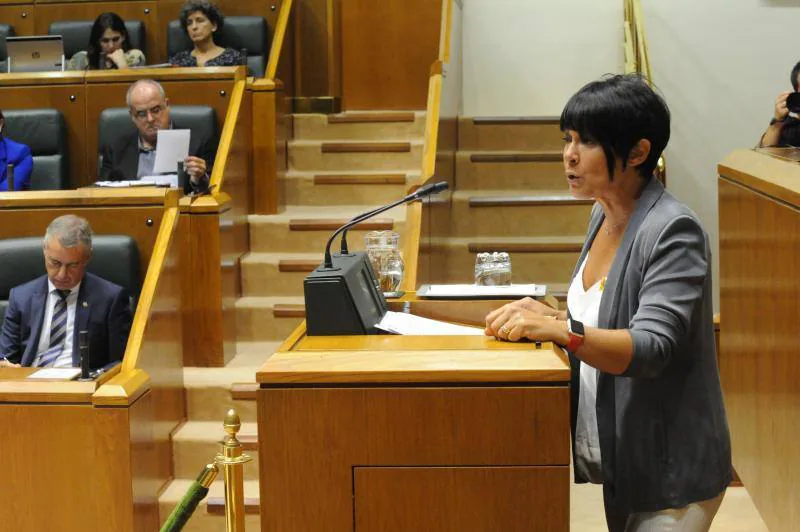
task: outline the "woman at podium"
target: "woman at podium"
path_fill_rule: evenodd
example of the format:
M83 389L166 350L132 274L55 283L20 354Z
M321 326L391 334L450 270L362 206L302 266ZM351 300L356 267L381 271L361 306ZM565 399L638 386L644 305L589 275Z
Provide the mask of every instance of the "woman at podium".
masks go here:
M563 162L568 185L573 197L595 199L589 229L568 290L567 310L559 312L529 298L505 306L486 316L486 333L511 342L526 339L554 342L566 347L571 363L573 457L576 482L603 484L606 519L611 532L655 530L708 531L732 476L730 440L715 351L709 240L696 215L668 192L652 174L670 137L670 114L666 103L640 76L617 76L587 84L569 100L559 120L564 136Z

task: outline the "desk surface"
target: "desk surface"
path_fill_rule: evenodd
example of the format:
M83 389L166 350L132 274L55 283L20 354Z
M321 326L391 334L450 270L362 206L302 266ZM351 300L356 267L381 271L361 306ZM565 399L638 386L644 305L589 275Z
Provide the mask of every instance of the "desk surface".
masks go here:
M489 337L473 336L396 336L392 335L308 337L303 334L290 350L275 353L257 372L257 381L262 384L381 383L450 383L569 382L570 371L566 355L560 348L550 343L543 344L502 342Z
M118 373L118 368L104 374L97 381L79 382L75 380L55 379L28 379L27 377L39 369L30 367L0 367L0 403L24 403L28 402L41 403L82 403L91 404L93 395L97 388L112 376Z
M106 205L113 206L164 205L172 196L177 202L178 192L166 188L148 187L111 188L99 187L88 187L72 190L0 192L0 203L6 208L70 207L91 205L95 206Z

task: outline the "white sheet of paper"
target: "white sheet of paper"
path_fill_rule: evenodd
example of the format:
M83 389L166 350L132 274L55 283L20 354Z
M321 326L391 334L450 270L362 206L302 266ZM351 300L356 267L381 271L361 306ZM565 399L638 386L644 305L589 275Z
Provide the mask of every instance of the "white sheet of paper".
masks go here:
M190 130L186 129L170 129L168 130L158 130L156 156L153 172L158 174L172 172L177 172L177 162L185 159L189 155L190 134Z
M156 186L156 181L149 179L137 180L106 181L99 181L95 182L95 185L100 187L117 188L123 188L141 186Z
M428 289L424 291L418 291L418 295L422 297L436 297L447 298L470 297L488 297L507 298L544 296L546 292L546 285L526 284L516 284L501 286L482 286L471 284L444 284L440 285L429 285Z
M403 313L388 311L380 322L375 326L380 329L389 332L402 335L425 336L434 336L469 335L480 336L484 335L484 330L481 328L450 324L445 322Z
M80 368L43 368L33 373L26 378L31 379L58 379L71 380L79 376L81 372Z
M170 174L159 175L151 176L144 176L140 179L153 183L157 186L167 186L173 188L178 188L178 178L177 173L172 173Z

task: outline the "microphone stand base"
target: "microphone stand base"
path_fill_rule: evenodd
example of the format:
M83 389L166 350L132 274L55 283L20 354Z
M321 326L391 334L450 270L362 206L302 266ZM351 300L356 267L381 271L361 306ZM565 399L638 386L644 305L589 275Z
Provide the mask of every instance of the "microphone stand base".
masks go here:
M388 292L383 292L384 297L388 299L389 298L400 298L404 296L405 292L406 291L400 290L396 291Z

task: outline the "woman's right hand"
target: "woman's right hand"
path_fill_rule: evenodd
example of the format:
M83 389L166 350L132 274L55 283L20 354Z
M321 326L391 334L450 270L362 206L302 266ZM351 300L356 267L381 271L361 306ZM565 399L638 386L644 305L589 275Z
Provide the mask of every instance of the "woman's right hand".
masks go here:
M485 332L487 335L494 336L502 325L508 321L510 315L515 313L520 310L526 310L542 316L553 317L559 318L559 312L547 305L528 297L523 298L523 299L509 303L489 313L486 318L486 325Z
M779 95L775 103L774 118L779 121L782 121L786 119L789 113L789 110L787 104L787 100L788 96L793 92L791 91L785 91Z
M125 53L123 49L119 48L110 54L107 55L107 59L112 62L116 65L118 69L123 69L127 68L127 61L125 57Z

